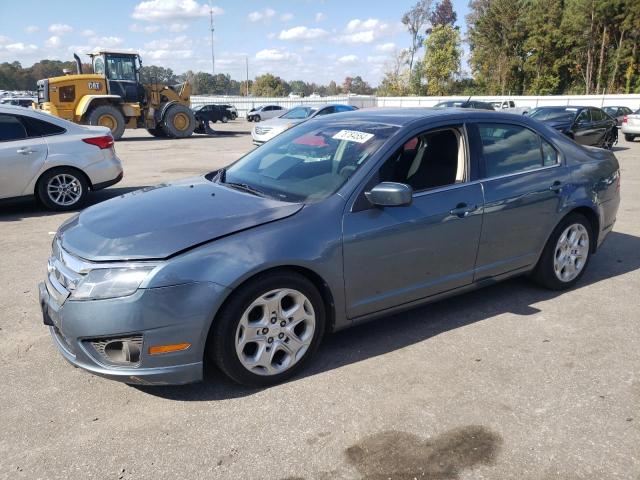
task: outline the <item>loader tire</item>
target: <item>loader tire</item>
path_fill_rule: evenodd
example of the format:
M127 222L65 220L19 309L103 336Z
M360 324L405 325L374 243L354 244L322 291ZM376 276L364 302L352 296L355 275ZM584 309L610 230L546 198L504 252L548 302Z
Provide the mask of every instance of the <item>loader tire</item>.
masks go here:
M169 107L164 117L163 126L164 131L170 138L185 138L191 136L196 126L196 120L192 111L184 105L174 104Z
M125 118L120 109L112 105L99 105L91 110L87 116L87 124L95 126L105 126L109 128L114 139L115 140L119 140L123 135L125 128Z
M166 138L167 136L163 129L159 127L155 128L147 129L148 133L155 137L160 138Z

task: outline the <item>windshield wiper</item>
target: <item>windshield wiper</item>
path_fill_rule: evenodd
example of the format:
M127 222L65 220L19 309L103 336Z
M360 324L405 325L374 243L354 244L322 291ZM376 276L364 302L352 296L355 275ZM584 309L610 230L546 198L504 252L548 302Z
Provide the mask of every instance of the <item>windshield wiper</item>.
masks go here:
M227 182L223 182L223 184L233 188L247 192L262 197L266 197L265 193L245 183Z

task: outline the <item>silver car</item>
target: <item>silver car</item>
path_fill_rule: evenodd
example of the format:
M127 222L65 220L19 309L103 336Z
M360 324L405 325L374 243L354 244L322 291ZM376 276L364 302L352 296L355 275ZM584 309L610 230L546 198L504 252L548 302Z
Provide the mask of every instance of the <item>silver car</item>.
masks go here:
M122 165L114 150L114 142L109 129L105 127L79 125L36 110L13 106L0 106L0 200L26 196L33 196L47 208L62 211L76 209L82 205L90 191L105 188L120 181L123 175Z
M263 120L270 119L278 116L285 112L287 109L279 105L262 105L264 106L255 107L248 111L246 117L247 121L252 122L252 121L259 122Z
M347 105L322 105L306 106L302 105L292 109L280 116L254 126L252 130L252 140L255 145L260 145L290 128L312 118L330 114L355 110L358 108Z
M634 141L635 137L640 137L640 109L631 114L627 115L623 118L621 126L621 131L624 135L626 141Z

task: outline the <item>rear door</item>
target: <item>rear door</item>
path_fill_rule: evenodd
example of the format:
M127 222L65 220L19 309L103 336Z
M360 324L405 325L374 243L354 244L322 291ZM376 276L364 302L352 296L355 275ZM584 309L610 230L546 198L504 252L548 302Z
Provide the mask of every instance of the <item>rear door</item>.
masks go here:
M20 119L18 115L0 113L0 198L8 198L30 194L34 192L24 192L26 187L40 170L47 157L47 145L43 138L36 134L29 135L27 127Z
M500 122L478 122L469 128L473 153L480 157L481 172L480 180L484 193L484 215L476 268L476 281L513 271L534 264L548 236L559 219L558 213L562 200L562 191L567 185L569 175L563 166L557 150L536 132L523 125Z

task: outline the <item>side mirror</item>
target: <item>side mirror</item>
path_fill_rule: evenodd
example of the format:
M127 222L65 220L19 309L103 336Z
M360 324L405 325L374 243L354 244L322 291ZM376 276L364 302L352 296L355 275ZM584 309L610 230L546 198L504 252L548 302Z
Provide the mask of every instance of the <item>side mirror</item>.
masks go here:
M412 201L413 190L412 187L406 184L393 182L382 182L367 192L365 192L365 196L372 205L377 206L384 207L403 206L410 205Z

